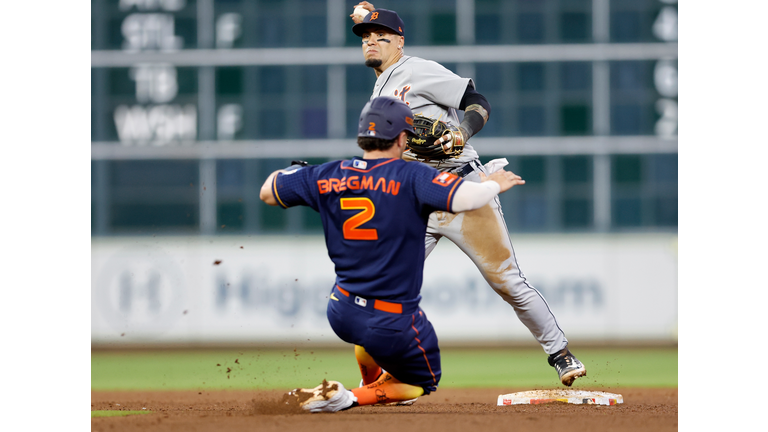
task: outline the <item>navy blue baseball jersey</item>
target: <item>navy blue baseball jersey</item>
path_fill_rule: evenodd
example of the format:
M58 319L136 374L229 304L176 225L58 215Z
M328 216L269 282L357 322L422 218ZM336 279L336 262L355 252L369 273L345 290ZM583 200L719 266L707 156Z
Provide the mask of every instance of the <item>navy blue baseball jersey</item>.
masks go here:
M423 277L423 264L425 256L424 241L429 214L436 210L451 211L455 192L463 179L449 173L442 173L426 165L397 159L366 159L356 158L305 167L292 172L278 174L273 181L272 192L279 205L285 208L298 205L307 205L320 213L329 255L335 266L338 286L356 295L369 298L400 300L418 299Z

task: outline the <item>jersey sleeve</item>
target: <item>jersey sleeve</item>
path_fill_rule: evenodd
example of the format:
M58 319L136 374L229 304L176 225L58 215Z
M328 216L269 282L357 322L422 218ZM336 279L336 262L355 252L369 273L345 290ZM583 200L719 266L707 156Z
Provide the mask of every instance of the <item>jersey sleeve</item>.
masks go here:
M286 173L279 173L274 177L272 187L272 194L281 207L286 208L300 205L309 206L318 212L318 196L315 178L318 166L308 166Z
M412 82L415 88L427 99L437 104L453 108L458 109L468 84L471 82L471 78L462 78L440 64L433 61L426 61L413 70Z
M456 175L445 172L441 172L431 167L424 164L414 164L416 169L413 175L414 189L417 200L423 205L439 210L452 212L455 193L459 186L464 180Z

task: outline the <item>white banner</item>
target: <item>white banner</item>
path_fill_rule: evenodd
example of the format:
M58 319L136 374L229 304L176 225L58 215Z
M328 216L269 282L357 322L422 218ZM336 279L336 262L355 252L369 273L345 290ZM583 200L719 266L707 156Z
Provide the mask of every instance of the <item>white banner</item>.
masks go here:
M92 238L92 292L91 321L92 343L162 343L337 342L325 316L327 297L335 279L334 270L321 237L219 237L117 238ZM560 235L512 235L518 262L531 284L543 293L567 338L593 341L626 340L677 341L677 235L668 234ZM463 342L534 341L508 304L496 295L480 275L472 262L447 239L442 239L425 264L422 306L442 341Z

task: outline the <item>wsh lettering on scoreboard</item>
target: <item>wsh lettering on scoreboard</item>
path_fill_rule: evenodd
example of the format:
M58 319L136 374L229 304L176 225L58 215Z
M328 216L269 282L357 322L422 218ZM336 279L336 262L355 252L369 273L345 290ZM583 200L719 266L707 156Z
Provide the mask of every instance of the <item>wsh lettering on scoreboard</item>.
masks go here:
M194 141L197 137L197 107L193 104L177 104L171 103L178 94L177 70L174 66L167 64L139 64L130 69L129 76L135 83L137 104L131 106L125 105L118 105L114 112L114 119L119 139L123 143L148 144L160 145L175 141Z

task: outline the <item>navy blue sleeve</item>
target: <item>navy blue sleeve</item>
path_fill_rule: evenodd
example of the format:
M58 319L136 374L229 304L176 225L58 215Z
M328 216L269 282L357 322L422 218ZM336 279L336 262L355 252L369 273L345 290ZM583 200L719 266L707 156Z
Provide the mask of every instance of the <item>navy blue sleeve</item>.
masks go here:
M423 205L429 206L437 210L452 211L454 196L458 187L464 180L456 175L439 171L429 166L422 164L418 164L413 173L414 191L419 202Z
M286 208L299 205L308 206L319 212L318 203L318 190L315 178L318 166L308 166L286 173L278 173L273 180L272 189L273 196L281 207Z

